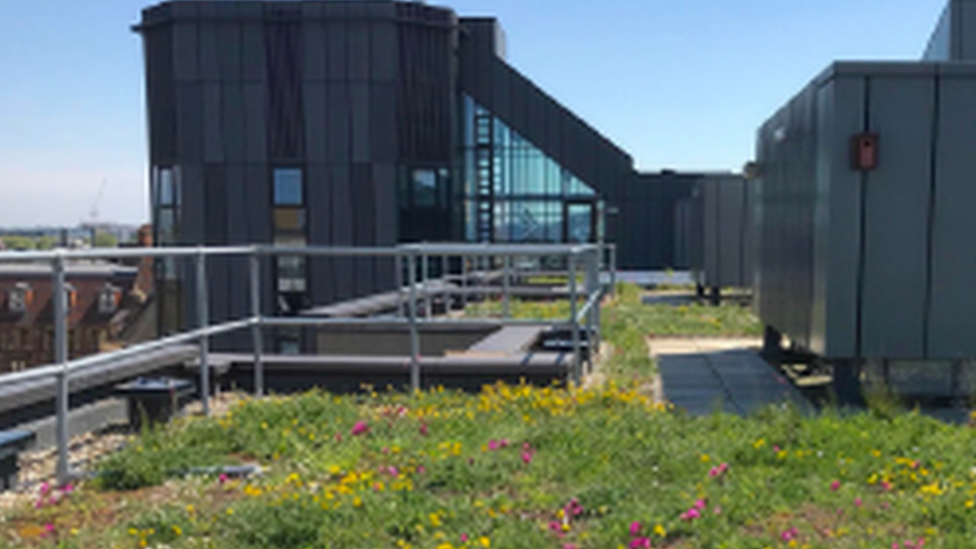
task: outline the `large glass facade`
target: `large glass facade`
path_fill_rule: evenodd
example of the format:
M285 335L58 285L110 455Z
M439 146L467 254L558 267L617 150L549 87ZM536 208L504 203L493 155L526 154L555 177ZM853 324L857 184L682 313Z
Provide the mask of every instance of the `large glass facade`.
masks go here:
M465 220L465 237L470 241L557 243L571 241L597 241L602 228L600 199L594 190L468 96L462 95L463 197Z

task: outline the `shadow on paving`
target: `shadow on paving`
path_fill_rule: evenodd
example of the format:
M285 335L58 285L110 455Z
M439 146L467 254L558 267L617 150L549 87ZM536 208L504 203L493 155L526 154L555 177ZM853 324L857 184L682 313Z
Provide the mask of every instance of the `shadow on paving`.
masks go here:
M667 400L692 415L709 415L717 411L746 416L773 405L791 403L804 413L814 413L814 408L786 377L777 371L752 350L730 350L725 351L664 355L658 357L664 395Z

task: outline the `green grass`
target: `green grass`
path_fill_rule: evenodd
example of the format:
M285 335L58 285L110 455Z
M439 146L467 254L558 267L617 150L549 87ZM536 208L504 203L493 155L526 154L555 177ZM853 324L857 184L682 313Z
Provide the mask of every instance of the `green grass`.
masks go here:
M587 389L490 386L477 395L436 389L425 393L340 396L318 393L244 401L221 419L188 418L146 433L98 465L99 477L53 503L46 498L0 517L0 547L227 549L405 549L670 548L916 548L976 547L976 430L894 410L845 416L830 410L812 419L787 408L771 408L749 419L729 416L690 417L651 402L642 389L643 376L652 371L643 340L661 326L701 326L693 311L664 313L640 304L641 291L622 285L615 302L604 309L604 334L618 349L608 367L615 370L608 385ZM265 474L246 480L183 476L192 467L257 462ZM567 315L566 304L515 303L516 316ZM751 335L742 311L730 311L725 327Z
M182 421L149 436L101 464L102 482L85 485L58 503L16 512L3 523L0 547L133 547L278 549L407 547L424 548L615 548L646 536L654 547L693 548L832 547L885 547L925 538L925 548L973 547L976 542L974 458L976 431L909 414L885 420L869 414L846 417L831 413L809 420L788 409L772 409L752 419L723 416L692 418L656 407L634 389L614 386L586 391L498 386L476 395L444 391L340 398L322 393L246 402L221 419ZM267 469L263 476L245 481L180 478L172 464L174 454L189 462L212 464L238 460L257 461ZM686 520L697 503L701 517ZM357 421L369 430L354 436ZM637 536L629 534L632 523L639 523Z
M710 337L759 337L763 327L747 308L734 304L724 304L718 307L695 303L677 306L666 304L645 305L642 301L644 292L635 285L620 283L617 287L616 297L602 308L601 323L605 340L614 346L614 353L604 366L607 373L616 379L629 381L635 377L645 377L656 373L653 361L649 358L645 341L649 337L687 337L691 336ZM567 300L547 302L513 300L510 305L510 313L514 318L531 319L570 319L569 305ZM497 300L469 305L467 315L475 317L499 317L503 307Z

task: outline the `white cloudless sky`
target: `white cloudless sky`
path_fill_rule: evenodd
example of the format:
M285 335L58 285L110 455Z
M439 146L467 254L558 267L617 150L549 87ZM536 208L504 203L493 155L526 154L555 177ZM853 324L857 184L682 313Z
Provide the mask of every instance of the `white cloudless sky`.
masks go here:
M455 0L428 3L452 6L460 15L496 15L507 33L508 61L543 89L633 156L639 169L736 170L752 157L755 130L762 122L833 60L918 60L946 1L940 0ZM0 226L71 225L88 219L103 180L108 183L98 211L100 220L136 223L148 221L146 121L141 41L129 28L149 3L137 0L0 0Z

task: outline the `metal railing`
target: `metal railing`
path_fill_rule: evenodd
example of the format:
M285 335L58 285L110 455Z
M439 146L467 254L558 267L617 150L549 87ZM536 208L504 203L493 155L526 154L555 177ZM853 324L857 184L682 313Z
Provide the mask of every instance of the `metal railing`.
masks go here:
M608 288L612 291L616 283L616 250L614 245L525 245L409 244L382 248L342 247L274 247L270 246L62 250L27 252L0 252L0 263L47 263L51 265L54 308L54 363L0 376L0 387L54 378L57 451L56 477L59 483L66 483L73 477L68 463L70 379L74 376L106 367L111 362L185 343L196 342L199 346L199 384L203 415L209 415L210 379L210 337L251 328L255 395L259 398L265 395L264 346L264 327L312 327L333 324L361 324L392 323L409 325L410 345L410 388L415 391L421 388L421 365L420 326L483 324L487 321L432 316L430 258L441 258L443 280L461 281L461 286L454 291L466 307L469 294L467 285L472 266L484 272L495 264L500 265L502 318L491 321L501 326L531 324L569 327L572 332L573 353L568 375L576 384L580 383L583 375L581 328L585 326L590 350L599 349L601 300ZM195 262L196 314L198 328L118 350L69 360L67 319L66 270L67 261L126 259L189 258ZM264 314L262 308L261 258L278 256L365 258L394 258L396 265L396 283L400 314L395 318L355 318L278 317ZM568 319L511 319L511 277L517 270L513 265L513 258L540 258L553 256L566 258L570 314ZM249 261L250 317L210 325L207 265L207 257L234 257L247 257ZM460 272L451 274L452 257ZM418 309L421 298L424 309L423 319ZM583 275L583 289L579 288L578 276Z

